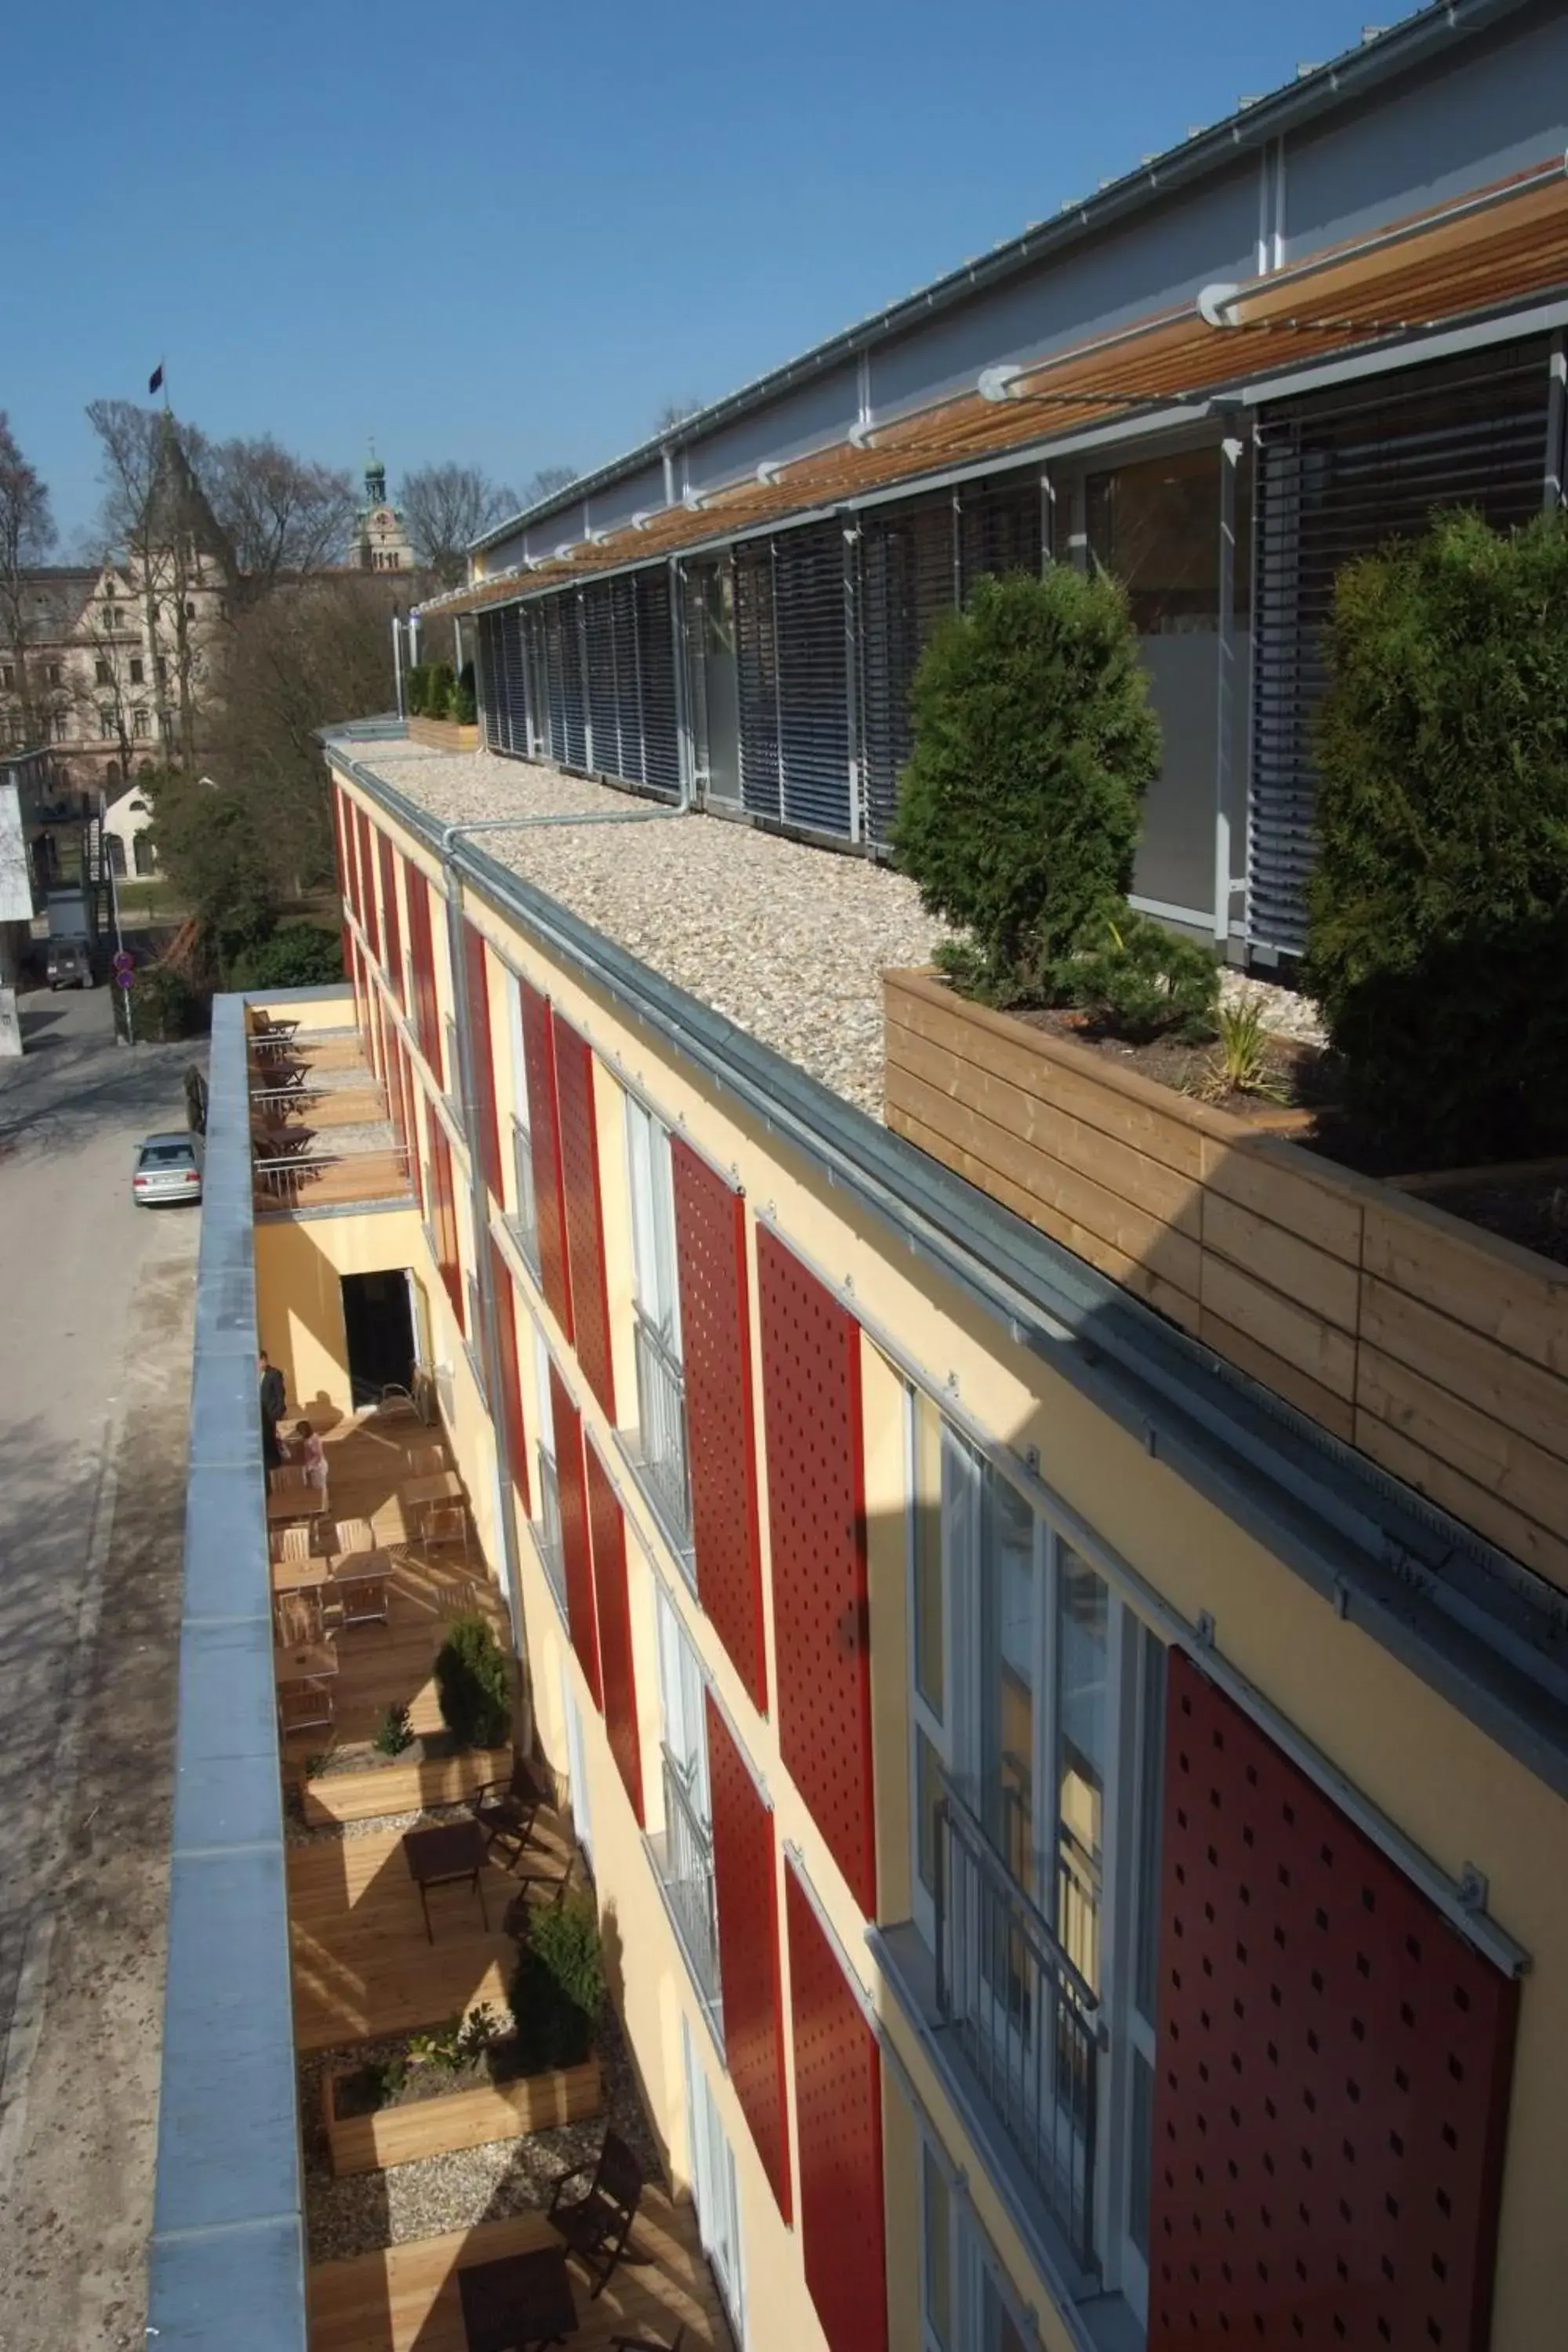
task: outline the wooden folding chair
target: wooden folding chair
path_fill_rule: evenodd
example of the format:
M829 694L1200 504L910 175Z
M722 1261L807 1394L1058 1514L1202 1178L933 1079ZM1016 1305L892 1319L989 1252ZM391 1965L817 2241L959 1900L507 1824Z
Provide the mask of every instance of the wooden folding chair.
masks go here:
M408 1457L408 1472L410 1480L440 1475L447 1466L444 1450L439 1444L426 1444L414 1448Z
M433 1549L455 1546L460 1547L465 1568L468 1565L468 1528L467 1508L461 1503L432 1505L426 1512L421 1538L426 1549Z
M361 1517L337 1522L331 1549L334 1559L358 1553L369 1553L376 1549L374 1536L370 1522Z
M581 2165L557 2178L547 2216L594 2281L590 2295L596 2299L625 2256L645 2183L641 2166L626 2143L613 2130L607 2130L596 2165ZM564 2202L562 2195L570 2184L591 2175L587 2187Z

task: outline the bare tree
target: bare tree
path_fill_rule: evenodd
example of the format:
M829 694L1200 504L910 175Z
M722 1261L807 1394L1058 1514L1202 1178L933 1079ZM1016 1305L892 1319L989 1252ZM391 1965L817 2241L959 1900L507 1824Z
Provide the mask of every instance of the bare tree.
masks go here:
M47 560L57 541L48 489L19 448L4 411L0 413L0 639L8 656L20 709L21 730L25 743L37 740L38 714L35 707L27 635L26 574Z
M397 493L417 562L434 574L443 589L456 586L467 576L467 551L472 541L517 509L514 491L491 480L479 467L448 463L421 468L404 478Z
M536 469L525 486L522 501L524 507L531 507L571 487L579 478L576 468L563 464L551 464Z
M251 439L237 438L206 446L195 455L197 469L216 517L232 546L237 569L251 593L267 591L282 577L313 573L341 558L355 514L355 490L349 472L295 457L269 436Z
M703 404L694 396L685 399L667 401L655 416L653 430L656 436L668 433L689 418L700 413Z

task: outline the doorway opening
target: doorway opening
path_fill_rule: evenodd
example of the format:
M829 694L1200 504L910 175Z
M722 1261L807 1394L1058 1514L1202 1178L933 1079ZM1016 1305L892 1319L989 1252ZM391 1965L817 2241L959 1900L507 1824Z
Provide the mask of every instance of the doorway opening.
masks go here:
M404 1268L341 1276L352 1403L355 1409L378 1402L384 1389L393 1383L412 1391L416 1356L408 1272Z

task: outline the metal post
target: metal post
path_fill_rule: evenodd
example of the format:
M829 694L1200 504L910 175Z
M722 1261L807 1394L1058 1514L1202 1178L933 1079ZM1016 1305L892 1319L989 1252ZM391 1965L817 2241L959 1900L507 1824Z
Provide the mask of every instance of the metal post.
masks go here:
M109 877L111 916L117 958L123 950L123 940L118 898L117 879L112 859L107 849L107 833L100 817L100 836L103 842L103 852ZM135 1042L132 1000L133 991L129 987L119 990L124 1001L127 1043L133 1045ZM103 797L100 793L100 810ZM120 987L117 977L115 986Z
M858 564L860 534L855 517L847 514L843 525L843 567L847 773L851 842L861 843L868 838L868 813L863 804L864 765L859 688L859 624Z
M402 621L395 613L391 622L397 715L400 720L405 720L404 666L402 651Z
M454 653L454 673L460 677L464 663L462 617L455 614L452 617Z
M685 572L679 559L672 556L668 562L677 722L679 783L679 807L683 811L691 808L695 793L695 751L691 730L687 634L685 625Z
M1559 330L1552 338L1548 357L1549 386L1543 505L1548 512L1556 512L1563 503L1564 489L1563 479L1565 407L1565 391L1568 387L1568 353L1563 331Z
M1224 954L1229 941L1231 879L1231 833L1228 805L1230 786L1234 692L1235 636L1234 617L1237 492L1237 469L1244 455L1244 443L1229 436L1221 443L1219 536L1215 774L1213 923L1215 946Z
M572 593L575 614L579 656L582 719L584 738L584 768L591 773L595 772L591 697L589 688L589 664L584 592L579 589Z

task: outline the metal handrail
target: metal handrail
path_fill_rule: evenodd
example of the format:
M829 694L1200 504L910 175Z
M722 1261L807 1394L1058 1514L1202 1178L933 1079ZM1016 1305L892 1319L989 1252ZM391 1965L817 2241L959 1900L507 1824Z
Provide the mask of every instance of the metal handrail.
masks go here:
M993 2109L1085 2271L1096 2268L1093 2231L1100 2053L1103 2038L1098 1997L1038 1908L994 1851L980 1822L945 1780L935 1809L934 1839L937 2003Z
M662 1759L666 1828L660 1872L666 1895L696 1986L710 2011L717 2014L720 1999L717 1921L711 1831L695 1808L682 1767L665 1747Z
M639 1308L634 1312L634 1345L638 1407L638 1444L641 1475L668 1529L684 1545L690 1537L691 1509L684 1377L681 1366Z

